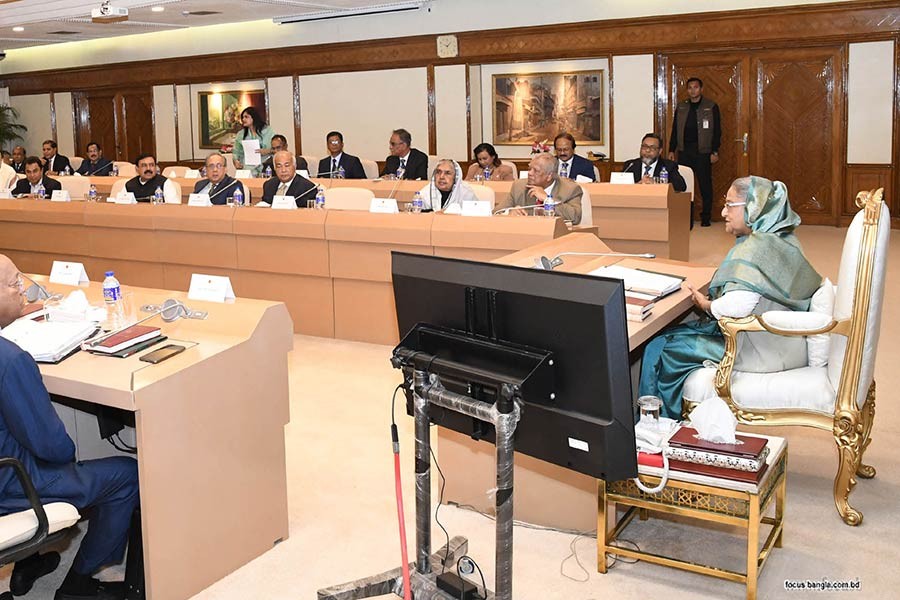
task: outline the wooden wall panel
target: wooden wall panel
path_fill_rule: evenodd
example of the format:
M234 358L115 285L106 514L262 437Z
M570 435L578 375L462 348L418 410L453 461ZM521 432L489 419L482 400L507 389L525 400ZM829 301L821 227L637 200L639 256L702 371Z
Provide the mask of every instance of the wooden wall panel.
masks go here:
M894 169L889 165L867 164L853 164L847 165L845 190L842 205L843 222L848 222L859 209L855 205L856 194L860 191L884 188L884 201L888 204L892 217L893 226L897 226L900 221L900 204L894 196L893 191Z

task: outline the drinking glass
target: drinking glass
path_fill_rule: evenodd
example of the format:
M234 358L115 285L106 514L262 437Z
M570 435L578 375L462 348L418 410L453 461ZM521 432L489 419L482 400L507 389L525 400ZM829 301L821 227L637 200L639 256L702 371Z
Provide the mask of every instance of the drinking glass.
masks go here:
M234 197L233 196L230 196L226 197L226 206L230 207L234 207L235 203Z
M642 396L638 399L638 403L640 412L640 421L646 425L654 429L659 429L660 411L662 402L659 397L650 395L646 396Z

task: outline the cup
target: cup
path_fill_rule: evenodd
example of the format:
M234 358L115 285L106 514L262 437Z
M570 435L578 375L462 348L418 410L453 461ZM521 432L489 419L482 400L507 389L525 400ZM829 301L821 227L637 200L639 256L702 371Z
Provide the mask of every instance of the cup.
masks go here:
M308 198L306 202L306 207L309 209L315 209L316 207L316 202L315 198Z
M638 403L640 414L640 422L654 429L658 429L659 427L661 404L661 398L650 395L646 396L642 396L638 399Z
M545 209L541 206L536 206L534 209L534 216L539 217L544 217L546 213L545 214Z
M123 327L134 323L138 320L137 318L134 292L129 290L122 290L120 301L119 327Z
M474 176L474 181L480 183L481 183L484 181L484 177L483 175L479 173Z
M235 203L234 198L233 196L230 196L226 197L226 206L230 207L234 207Z

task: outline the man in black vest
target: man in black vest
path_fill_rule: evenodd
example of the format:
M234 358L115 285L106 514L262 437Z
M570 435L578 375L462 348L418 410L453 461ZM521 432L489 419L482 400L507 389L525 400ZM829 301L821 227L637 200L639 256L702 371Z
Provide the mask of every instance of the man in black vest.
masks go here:
M687 80L688 98L677 105L670 138L668 160L676 160L676 149L679 164L688 166L693 170L702 198L701 225L705 227L710 225L713 198L711 165L717 162L721 136L720 110L717 104L711 100L702 96L703 81L693 76Z
M125 183L125 190L134 194L135 198L138 202L152 202L157 187L163 191L165 203L181 203L181 198L177 196L177 191L165 177L158 173L155 157L151 154L141 154L135 162L139 174Z

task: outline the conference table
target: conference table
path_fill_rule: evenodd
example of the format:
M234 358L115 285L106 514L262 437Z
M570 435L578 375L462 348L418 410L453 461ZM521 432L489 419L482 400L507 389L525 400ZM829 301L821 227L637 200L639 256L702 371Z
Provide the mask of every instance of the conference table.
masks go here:
M182 600L190 597L289 537L287 499L284 428L289 421L288 372L287 355L294 343L290 318L283 303L241 298L225 304L188 300L185 293L123 285L123 292L131 292L132 307L161 303L168 298L180 300L193 309L209 311L207 320L181 319L167 324L158 316L146 323L160 326L169 342L187 347L185 351L161 363L151 364L138 359L152 348L123 359L78 352L57 364L40 364L42 377L78 449L78 461L112 454L112 447L98 439L96 420L90 412L100 406L120 411L127 418L133 418L139 475L144 564L148 600ZM84 290L91 302L102 304L102 285L95 282L78 288L48 283L46 277L34 276L52 291L66 293L76 289ZM72 406L86 409L88 413L72 410Z
M515 518L526 522L570 530L589 531L596 528L597 510L597 479L516 452L514 472L514 504ZM444 501L474 507L483 512L493 513L495 502L484 492L495 487L495 451L491 443L474 441L471 437L439 426L437 433L440 465L445 475ZM705 289L716 268L665 259L651 260L615 257L565 256L557 270L575 273L587 274L599 267L614 264L634 268L642 268L683 277L696 289ZM649 317L644 322L627 322L630 357L633 363L639 358L644 344L668 325L679 320L691 311L693 304L688 288L684 285L680 290L656 302ZM553 257L565 252L610 252L610 247L595 236L575 233L532 246L492 261L502 264L530 267L540 256ZM633 373L623 373L623 377L633 377Z

